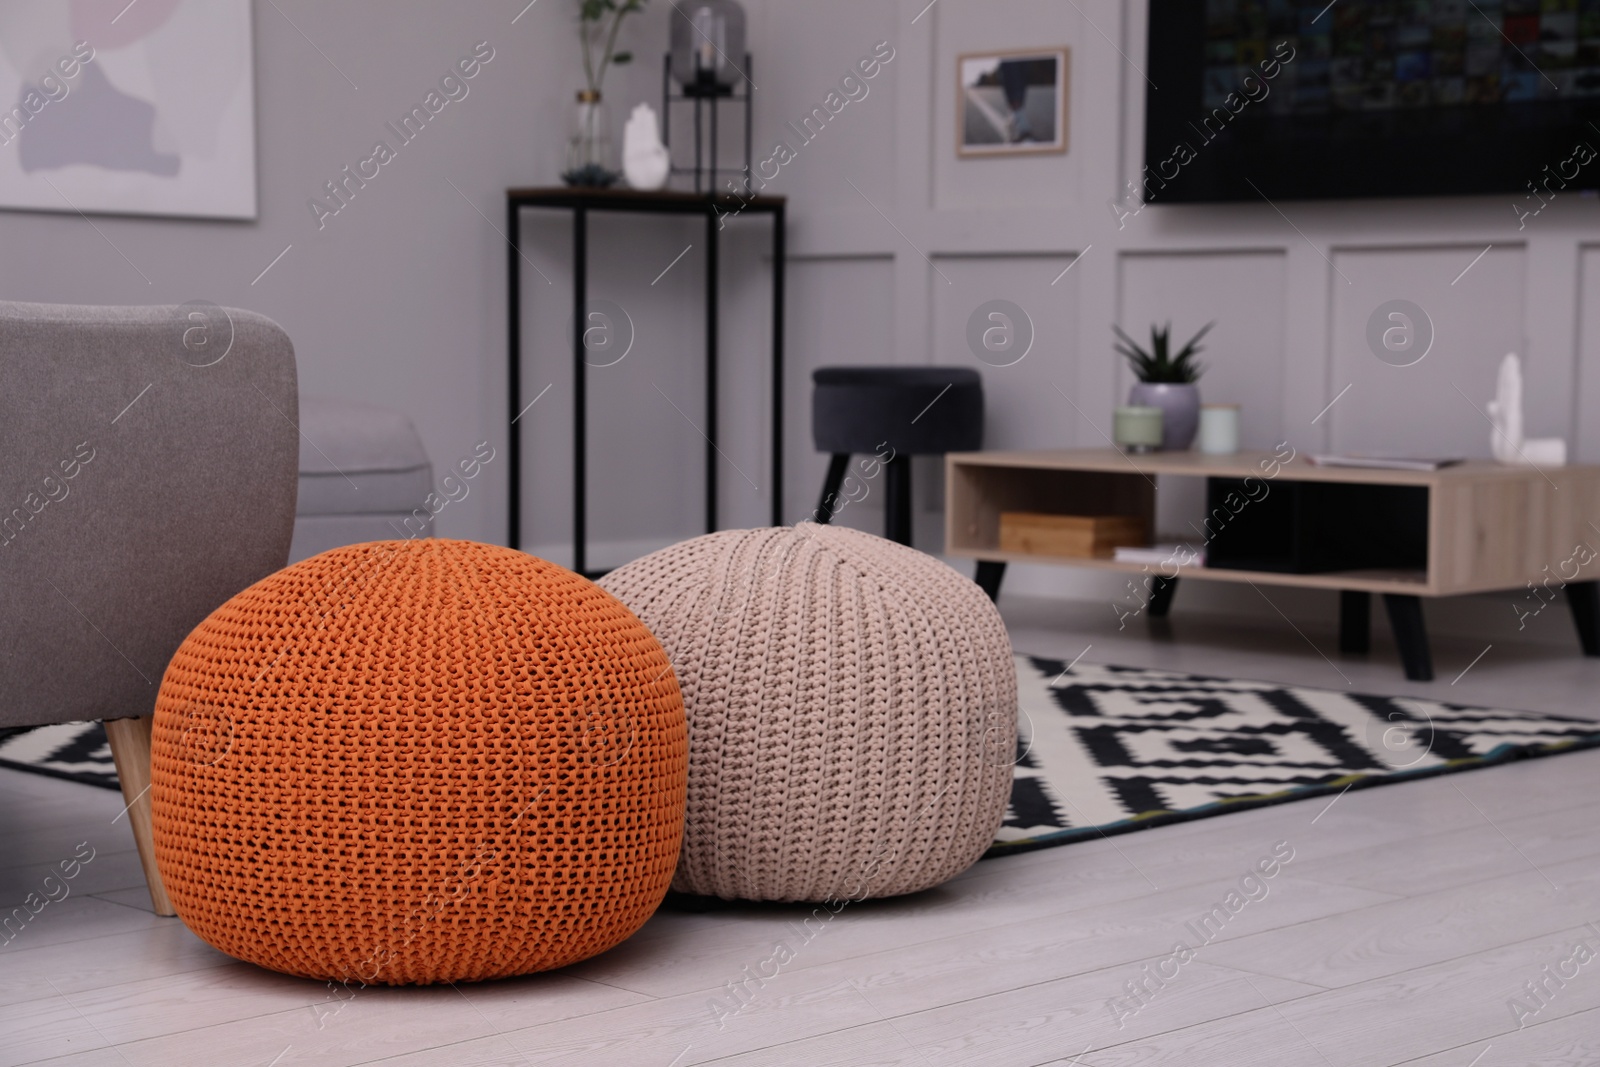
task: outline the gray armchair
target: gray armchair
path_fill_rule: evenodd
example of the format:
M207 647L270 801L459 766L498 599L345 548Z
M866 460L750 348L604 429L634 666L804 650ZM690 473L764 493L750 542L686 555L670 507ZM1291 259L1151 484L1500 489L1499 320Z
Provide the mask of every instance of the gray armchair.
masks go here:
M298 449L296 372L292 344L281 329L261 315L207 305L172 307L84 307L0 302L0 610L0 727L104 719L143 868L157 913L173 915L155 864L150 829L150 718L166 664L191 629L233 594L285 564L294 522Z

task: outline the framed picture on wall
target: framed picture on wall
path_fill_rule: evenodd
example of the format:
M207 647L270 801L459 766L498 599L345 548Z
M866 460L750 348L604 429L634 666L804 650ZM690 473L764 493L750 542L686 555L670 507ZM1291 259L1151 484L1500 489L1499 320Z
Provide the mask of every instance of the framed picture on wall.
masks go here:
M1064 152L1067 147L1067 93L1069 54L1068 48L961 54L958 58L957 137L958 154L963 157Z
M251 2L247 0L5 0L0 5L0 208L250 219L257 214Z

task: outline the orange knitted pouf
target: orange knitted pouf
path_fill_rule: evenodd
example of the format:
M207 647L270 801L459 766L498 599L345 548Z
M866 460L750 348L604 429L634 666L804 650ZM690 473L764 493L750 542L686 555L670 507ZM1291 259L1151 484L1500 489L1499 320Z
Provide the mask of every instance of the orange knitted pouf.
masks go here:
M224 604L189 635L163 676L154 725L152 798L158 867L179 915L196 935L227 954L290 974L349 982L395 984L489 979L563 966L606 950L635 932L657 908L672 878L682 837L687 779L687 730L680 688L659 642L621 603L581 576L521 552L471 542L425 540L368 543L329 551L271 575Z

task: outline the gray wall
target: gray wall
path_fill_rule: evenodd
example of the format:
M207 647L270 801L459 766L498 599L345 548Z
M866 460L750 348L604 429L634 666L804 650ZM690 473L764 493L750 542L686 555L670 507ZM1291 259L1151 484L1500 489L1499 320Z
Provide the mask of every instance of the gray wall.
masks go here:
M865 99L849 104L771 185L792 203L786 509L796 519L811 510L824 465L808 442L808 370L829 362L946 362L985 370L992 446L1099 445L1129 380L1109 349L1111 321L1136 332L1171 317L1181 333L1214 318L1204 396L1243 404L1246 445L1488 454L1488 426L1480 412L1502 354L1519 347L1527 360L1530 434L1568 436L1581 459L1600 459L1600 419L1582 417L1600 398L1600 207L1566 193L1520 230L1507 197L1146 209L1120 223L1108 203L1140 168L1144 4L1094 0L787 0L750 0L758 160L786 121L796 121L881 40L896 51ZM103 236L77 216L0 213L0 293L12 298L93 302L211 300L248 306L277 318L297 341L305 389L390 404L413 416L438 464L449 464L481 439L503 442L504 187L555 181L577 69L570 2L541 0L513 25L523 0L445 4L280 0L256 7L262 219L256 224L95 218ZM696 531L700 488L699 300L704 234L685 222L596 226L595 295L622 303L636 324L635 347L621 364L594 372L594 532L606 563ZM1068 153L1034 158L956 159L953 69L959 52L1054 45L1072 49ZM566 549L570 381L562 354L568 238L564 222L527 216L528 256L551 280L525 270L529 391L552 387L528 416L528 546L561 559ZM765 521L766 228L742 219L725 232L724 522ZM305 203L479 40L492 42L497 58L402 156L320 232ZM1362 339L1368 314L1388 298L1410 299L1429 310L1438 338L1424 363L1400 370L1376 361ZM979 303L1000 296L1024 307L1037 329L1033 352L1014 367L984 368L966 347L966 320ZM642 63L607 85L617 135L631 103L657 100L668 7L655 3L629 32ZM438 520L442 534L498 540L504 525L502 482L491 478ZM1104 579L1045 568L1017 576L1041 591L1103 595ZM919 469L918 543L938 547L936 469ZM875 497L840 518L877 529ZM287 22L286 15L360 88L358 92ZM289 243L291 251L256 285L250 280ZM690 243L695 247L654 286L653 278ZM108 244L113 243L152 279L148 286ZM1174 487L1167 512L1177 516L1187 499Z

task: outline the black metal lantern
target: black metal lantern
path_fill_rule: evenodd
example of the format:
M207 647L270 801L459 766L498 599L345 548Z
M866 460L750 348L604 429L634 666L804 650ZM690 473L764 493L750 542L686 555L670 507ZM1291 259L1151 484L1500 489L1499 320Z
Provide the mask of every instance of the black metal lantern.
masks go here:
M729 96L745 74L737 65L745 56L746 18L743 7L735 0L692 0L675 5L670 32L672 77L681 85L685 96Z
M751 56L745 51L746 25L744 8L735 0L691 0L673 5L670 20L670 49L663 61L662 141L670 147L673 102L693 103L694 167L671 166L670 174L693 174L695 192L708 191L713 195L751 191ZM743 107L743 171L734 172L720 166L718 98ZM716 189L720 173L737 173L724 192ZM671 91L674 80L681 88L677 96Z

